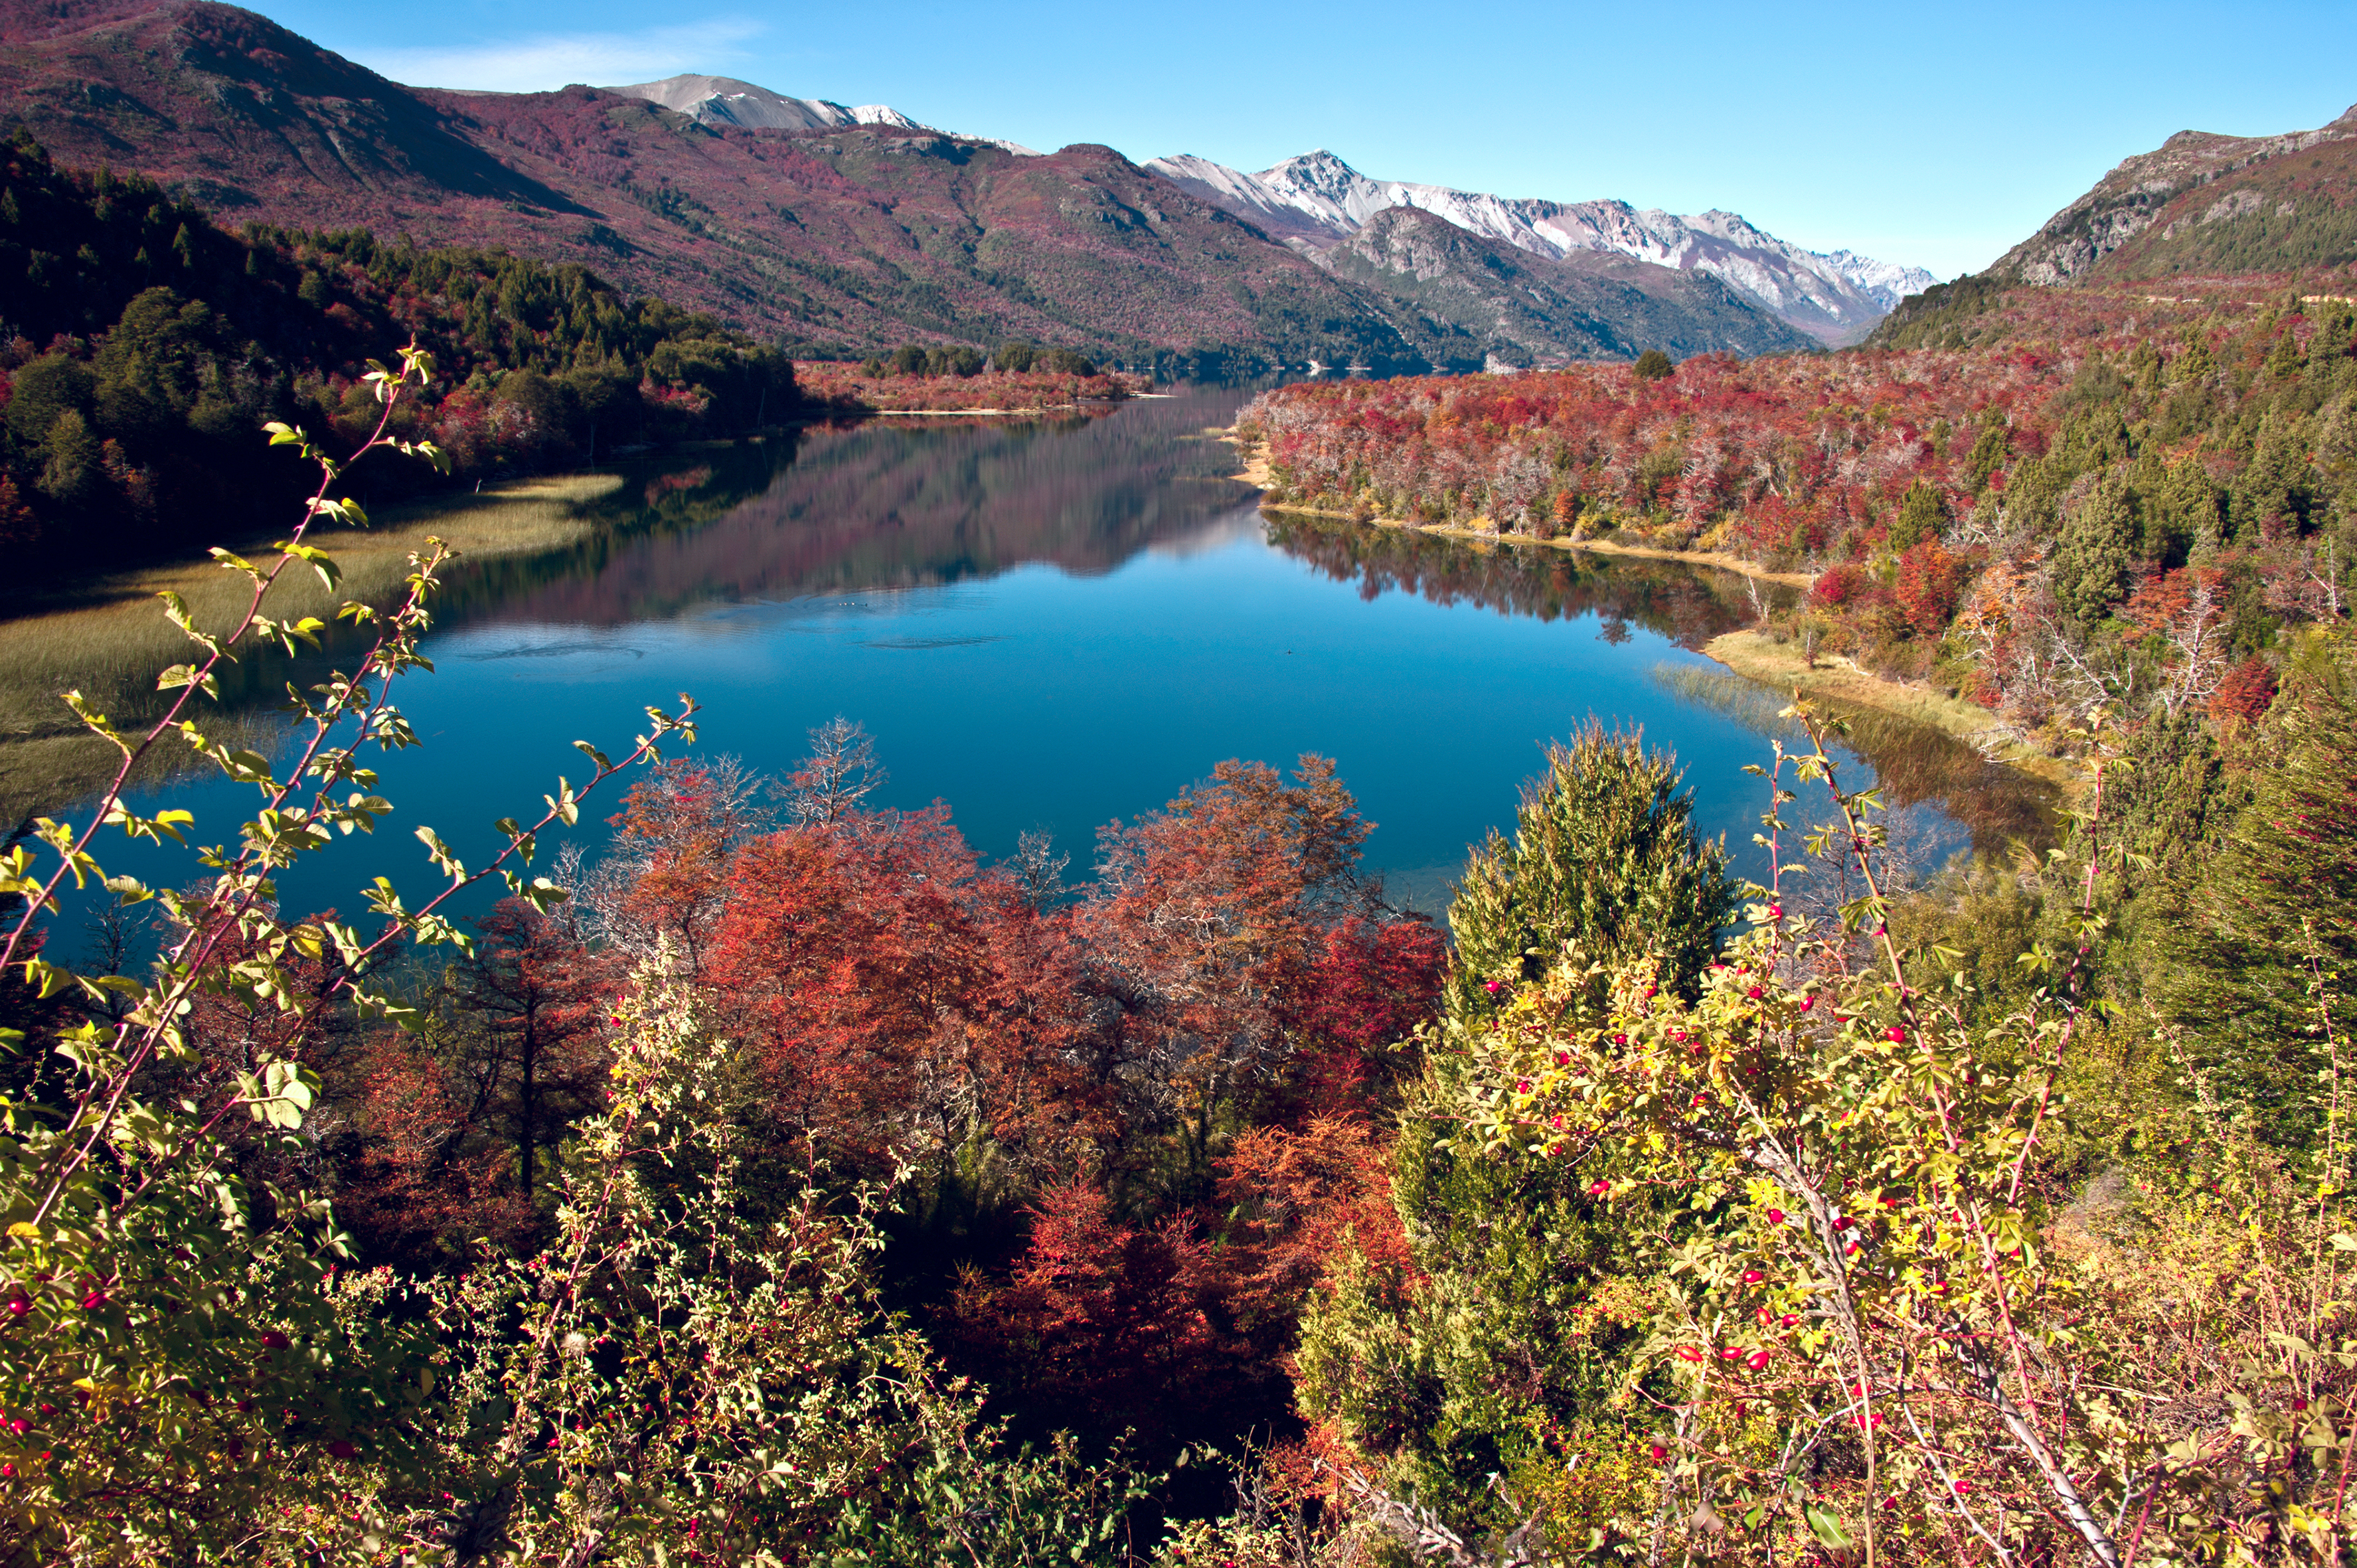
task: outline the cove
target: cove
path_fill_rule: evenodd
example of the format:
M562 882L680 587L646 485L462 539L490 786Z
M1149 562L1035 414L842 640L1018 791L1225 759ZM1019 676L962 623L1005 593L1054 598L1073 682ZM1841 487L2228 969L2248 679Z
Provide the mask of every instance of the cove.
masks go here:
M1302 752L1330 756L1372 823L1366 858L1399 903L1439 914L1469 845L1512 822L1518 787L1541 766L1543 746L1587 721L1636 725L1684 764L1703 832L1725 836L1746 873L1764 868L1750 841L1768 799L1744 765L1765 762L1779 703L1694 651L1754 615L1740 578L1684 564L1478 544L1262 511L1216 429L1245 394L1203 388L1060 423L871 421L630 466L572 546L454 571L425 648L437 671L409 680L398 699L425 746L382 758L382 789L398 810L373 839L343 842L281 884L285 910L362 912L357 889L382 873L414 899L431 889L414 828L430 823L471 864L484 858L499 816L532 817L558 775L582 776L576 737L619 752L644 725L642 708L691 692L704 707L695 755L734 754L757 771L781 777L807 750L807 730L840 714L865 725L891 776L874 801L909 808L942 800L985 857L1008 857L1025 831L1051 832L1072 881L1088 875L1099 826L1154 810L1229 757L1287 765ZM1931 857L2040 831L2046 805L2034 786L1937 734L1885 727L1857 739ZM143 810L167 800L196 811L198 842L222 843L250 806L252 791L189 776L143 789ZM317 671L256 666L242 703L256 725L265 692ZM595 859L619 794L592 800L574 835ZM115 853L123 869L170 875Z

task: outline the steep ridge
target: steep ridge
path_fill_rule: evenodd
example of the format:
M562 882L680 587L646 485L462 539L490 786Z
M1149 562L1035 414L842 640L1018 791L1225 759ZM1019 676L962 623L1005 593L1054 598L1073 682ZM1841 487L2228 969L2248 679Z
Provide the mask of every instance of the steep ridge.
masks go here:
M1585 252L1609 252L1663 266L1714 274L1767 310L1823 342L1852 341L1906 296L1938 281L1925 271L1839 252L1813 253L1759 230L1735 213L1716 210L1687 218L1609 200L1567 203L1540 199L1513 199L1437 186L1372 179L1322 148L1252 175L1190 156L1153 159L1144 166L1302 249L1322 249L1355 232L1380 212L1406 206L1431 211L1478 235L1555 259Z
M461 199L571 213L569 199L521 175L477 145L444 112L411 92L248 11L198 0L153 6L58 0L0 12L0 124L25 124L68 163L129 165L179 186L183 194L218 210L280 209L299 199L315 223L362 222L386 208Z
M2181 131L2152 152L2130 156L1988 270L2041 286L2071 283L2089 277L2153 277L2177 273L2278 271L2357 260L2357 106L2320 128L2259 138Z
M1337 275L1398 298L1426 319L1424 324L1401 322L1403 333L1414 337L1426 323L1458 328L1480 348L1488 369L1555 368L1580 360L1632 358L1651 347L1681 358L1717 350L1747 356L1808 349L1813 341L1798 329L1752 306L1720 279L1700 272L1680 271L1602 252L1579 252L1559 259L1493 242L1426 209L1403 206L1381 210L1351 235L1317 255Z

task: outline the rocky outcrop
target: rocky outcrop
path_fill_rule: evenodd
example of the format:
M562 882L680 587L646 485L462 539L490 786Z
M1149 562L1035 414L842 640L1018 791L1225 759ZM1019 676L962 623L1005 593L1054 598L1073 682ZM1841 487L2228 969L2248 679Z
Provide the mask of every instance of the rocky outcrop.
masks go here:
M2050 286L2080 281L2108 257L2128 250L2158 226L2162 240L2174 240L2190 230L2226 222L2285 205L2288 196L2269 196L2251 177L2275 160L2330 144L2357 141L2357 106L2319 129L2264 137L2234 137L2187 130L2172 136L2158 149L2127 158L2020 244L2007 252L1990 269L2034 285ZM2188 199L2222 184L2233 187L2200 200ZM2298 208L2296 200L2277 216L2291 218Z

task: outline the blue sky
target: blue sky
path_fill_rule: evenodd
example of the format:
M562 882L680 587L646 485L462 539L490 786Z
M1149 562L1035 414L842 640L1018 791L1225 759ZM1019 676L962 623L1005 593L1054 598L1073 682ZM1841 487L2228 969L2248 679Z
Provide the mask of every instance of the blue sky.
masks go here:
M554 5L452 0L365 7L322 0L261 0L254 9L357 60L414 84L519 90L640 81L691 70L739 77L791 95L891 105L942 129L1005 136L1040 149L1094 140L1137 158L1186 151L1254 170L1321 145L1372 176L1568 200L1611 197L1684 213L1723 207L1790 241L1924 265L1945 276L1984 265L2124 157L2187 127L2246 135L2319 125L2357 102L2349 4L1814 7L1720 5L1301 4L1287 0L1210 0L1189 6L1049 3L787 5L725 0L654 8L599 0Z

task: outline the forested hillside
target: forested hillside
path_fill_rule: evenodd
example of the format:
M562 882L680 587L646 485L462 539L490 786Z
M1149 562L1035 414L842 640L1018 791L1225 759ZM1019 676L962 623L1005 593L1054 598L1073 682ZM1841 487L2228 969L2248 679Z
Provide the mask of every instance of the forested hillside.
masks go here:
M1806 603L1771 618L1770 630L1815 656L1846 656L1895 678L1929 681L1987 706L2001 722L2058 748L2088 714L2255 716L2275 689L2276 670L2303 628L2332 625L2345 613L2357 543L2357 306L2259 282L2173 301L2122 291L1954 291L1964 302L1904 329L1921 347L1750 361L1703 356L1649 378L1618 367L1469 381L1308 383L1263 394L1240 418L1239 432L1265 447L1275 500L1352 515L1489 529L1534 539L1605 540L1720 552L1816 578Z
M1043 158L889 124L808 133L709 126L642 99L582 87L524 95L445 92L389 82L253 13L203 0L124 6L75 2L13 20L0 38L0 127L27 126L67 162L138 169L189 199L235 215L312 231L366 228L392 244L497 246L539 261L595 268L630 295L660 295L809 357L857 357L911 338L989 345L1014 338L1058 342L1129 361L1247 356L1417 366L1426 362L1368 301L1251 229L1099 146L1077 145Z
M233 235L143 177L61 169L22 131L0 153L0 532L19 591L49 572L106 562L200 550L229 530L269 531L306 482L301 467L255 434L272 419L356 442L380 412L365 376L366 361L413 338L436 353L447 380L401 408L397 434L437 442L462 480L578 463L632 443L749 433L795 409L792 364L783 354L656 298L624 299L594 273L487 251L385 246L362 231L312 233L253 225ZM379 496L433 481L431 471L414 467L371 488Z

